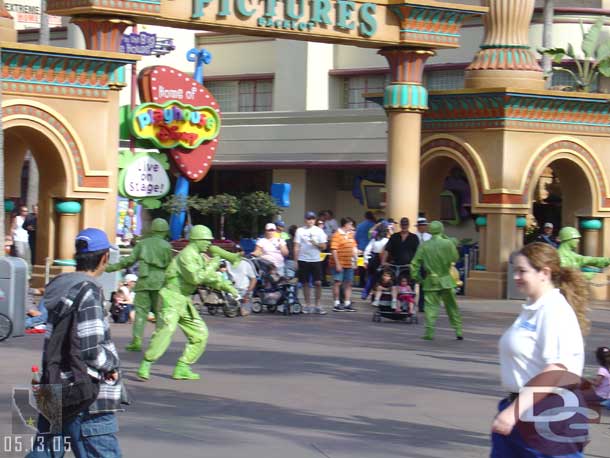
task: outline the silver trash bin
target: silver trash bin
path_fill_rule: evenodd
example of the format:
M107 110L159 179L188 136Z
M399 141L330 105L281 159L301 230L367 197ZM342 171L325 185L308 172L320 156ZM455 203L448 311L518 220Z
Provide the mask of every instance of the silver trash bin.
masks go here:
M11 319L13 326L12 337L23 336L25 332L25 311L28 288L28 268L27 264L22 258L5 256L0 258L0 311Z

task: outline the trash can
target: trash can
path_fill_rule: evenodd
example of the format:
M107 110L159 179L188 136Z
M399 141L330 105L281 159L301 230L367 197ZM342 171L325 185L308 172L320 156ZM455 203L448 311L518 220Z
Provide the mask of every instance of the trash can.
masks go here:
M12 337L24 336L25 330L25 310L27 297L28 283L27 279L28 275L28 268L27 264L23 259L15 257L5 256L0 258L0 311L11 319L13 326Z

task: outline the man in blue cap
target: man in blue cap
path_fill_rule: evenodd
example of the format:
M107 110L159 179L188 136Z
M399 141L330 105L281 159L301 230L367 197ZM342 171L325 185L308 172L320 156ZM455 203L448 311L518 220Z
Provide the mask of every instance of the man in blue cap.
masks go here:
M123 410L120 405L126 403L127 396L122 383L120 371L120 360L115 346L111 339L109 325L103 306L103 290L97 279L104 271L109 259L109 249L116 249L109 241L105 232L95 228L88 228L81 231L76 237L75 250L76 272L60 274L45 287L44 301L48 312L48 329L43 352L43 371L41 379L42 384L73 383L83 387L84 377L90 378L100 390L96 397L94 391L81 399L79 405L87 403L80 412L71 412L70 416L62 409L62 431L51 431L49 422L43 417L39 417L36 450L26 456L32 458L63 455L56 444L68 445L77 457L99 456L110 457L120 457L121 453L117 437L118 425L114 412ZM66 443L65 437L70 436L70 441ZM66 371L66 367L74 370Z

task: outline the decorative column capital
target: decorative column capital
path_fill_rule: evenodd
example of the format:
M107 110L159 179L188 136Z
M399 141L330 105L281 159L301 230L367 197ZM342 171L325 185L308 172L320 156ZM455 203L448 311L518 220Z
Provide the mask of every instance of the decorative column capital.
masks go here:
M543 71L538 63L536 54L530 49L528 34L536 0L486 0L485 5L489 7L489 13L484 17L485 35L479 51L475 55L471 64L467 67L465 84L466 88L491 87L501 87L508 86L513 87L536 88L540 89L544 87Z
M74 201L63 201L55 203L55 211L60 215L72 215L81 213L82 208L81 203Z
M602 227L602 222L598 219L585 219L580 222L580 228L584 230L586 230L599 231Z
M385 48L378 51L378 54L383 55L389 63L391 75L391 83L386 88L384 94L384 106L385 110L416 112L422 112L428 110L428 93L426 89L422 84L424 67L427 59L435 54L434 51L429 50L405 48Z
M116 52L120 52L120 45L123 34L127 27L134 25L133 21L126 19L111 19L104 17L81 17L77 16L70 21L78 26L83 33L87 49L92 50Z

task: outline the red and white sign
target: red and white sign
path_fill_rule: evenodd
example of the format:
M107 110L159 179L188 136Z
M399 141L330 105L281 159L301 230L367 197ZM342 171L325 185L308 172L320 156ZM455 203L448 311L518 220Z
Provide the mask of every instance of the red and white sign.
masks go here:
M178 70L165 66L154 66L146 68L139 73L138 82L141 101L162 104L171 101L176 101L196 107L209 106L216 110L220 119L221 112L219 104L208 90L189 76ZM168 154L172 161L183 176L189 180L195 182L199 181L205 177L209 170L216 152L219 136L204 142L195 149L189 149L178 147L169 149Z

